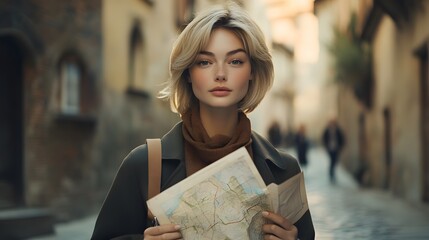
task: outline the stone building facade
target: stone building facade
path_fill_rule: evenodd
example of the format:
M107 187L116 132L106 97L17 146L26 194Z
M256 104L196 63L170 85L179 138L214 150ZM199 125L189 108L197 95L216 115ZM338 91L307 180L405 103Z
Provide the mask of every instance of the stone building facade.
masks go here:
M96 212L101 204L119 165L128 152L149 137L161 137L179 118L171 112L168 105L156 98L156 92L162 87L160 83L168 78L168 52L174 37L178 31L178 15L176 3L133 0L120 1L84 0L62 1L47 0L43 1L18 1L6 0L0 2L0 77L2 81L0 111L0 148L2 156L0 160L0 212L13 209L46 208L51 212L55 220L64 221Z
M429 141L428 126L429 122L428 113L429 100L428 75L428 43L429 31L427 27L429 20L429 2L420 0L404 1L367 0L363 1L351 1L346 4L341 1L316 1L316 8L319 16L330 14L339 22L346 26L353 12L357 15L357 28L361 41L370 46L372 65L371 83L365 91L369 101L358 101L354 94L348 89L343 89L338 95L338 111L341 122L346 131L347 139L347 147L342 159L346 167L359 178L362 184L388 190L395 195L414 202L429 202L429 156L428 151ZM327 26L335 24L324 21Z

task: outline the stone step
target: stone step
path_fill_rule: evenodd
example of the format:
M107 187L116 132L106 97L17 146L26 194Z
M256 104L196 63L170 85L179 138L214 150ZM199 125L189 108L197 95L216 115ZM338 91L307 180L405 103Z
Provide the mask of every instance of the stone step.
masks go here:
M54 218L50 212L46 209L40 208L18 208L16 209L10 209L0 210L0 239L8 239L13 240L24 239L32 237L54 233Z

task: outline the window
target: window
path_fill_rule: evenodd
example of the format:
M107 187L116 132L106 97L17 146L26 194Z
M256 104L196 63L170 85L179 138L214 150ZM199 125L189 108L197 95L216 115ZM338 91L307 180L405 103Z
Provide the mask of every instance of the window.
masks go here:
M145 51L142 38L141 33L139 29L139 25L136 25L133 30L131 34L130 41L130 53L129 76L129 88L142 89L144 88L144 76L146 68L147 63L145 60Z
M78 65L75 61L66 60L61 64L60 71L61 71L60 75L61 79L60 83L61 85L61 112L65 114L75 115L80 113L80 89L82 73Z
M58 62L57 69L57 80L54 85L55 97L55 101L56 119L60 121L87 123L92 126L95 122L97 99L98 99L96 79L94 76L89 74L85 63L78 53L74 50L70 50L65 52Z
M144 39L142 33L141 35L140 26L141 26L140 22L136 21L130 35L129 56L128 82L128 86L127 93L136 96L140 96L145 98L149 97L149 93L147 92L146 79L147 75L147 70L149 63L147 56Z

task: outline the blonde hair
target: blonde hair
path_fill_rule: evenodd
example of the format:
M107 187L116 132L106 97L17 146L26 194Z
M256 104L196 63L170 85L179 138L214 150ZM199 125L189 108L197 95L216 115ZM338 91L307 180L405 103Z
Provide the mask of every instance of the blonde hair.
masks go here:
M188 69L193 65L197 56L207 45L212 32L216 28L223 28L234 32L242 41L246 52L250 59L253 79L250 82L248 92L244 98L239 103L239 109L246 113L253 111L261 101L266 93L272 85L273 77L273 63L262 32L258 26L243 9L233 4L229 4L215 7L201 13L192 20L181 33L173 46L169 64L170 78L165 88L160 91L160 98L169 99L171 108L175 112L183 114L191 107L192 103L198 101L194 95L189 81L189 73Z

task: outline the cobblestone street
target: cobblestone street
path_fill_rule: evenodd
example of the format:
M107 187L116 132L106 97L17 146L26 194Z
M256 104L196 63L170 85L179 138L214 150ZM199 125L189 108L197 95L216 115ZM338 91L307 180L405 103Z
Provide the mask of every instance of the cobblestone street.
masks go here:
M417 204L412 204L403 200L393 197L390 193L380 190L360 188L348 174L338 165L337 172L337 184L331 184L328 177L328 158L322 148L315 148L310 151L309 160L309 165L303 170L306 177L307 195L316 231L316 239L320 240L343 239L387 239L391 240L398 239L429 239L429 205Z
M417 204L412 204L403 200L393 197L390 193L378 190L360 188L346 172L339 166L337 170L337 183L333 185L329 181L327 172L328 166L328 160L322 148L315 148L310 151L309 160L309 165L304 169L309 203L316 231L316 240L347 239L372 239L385 240L405 239L409 240L420 239L429 239L429 205ZM57 224L56 229L56 236L33 238L33 240L52 240L57 239L62 240L89 239L94 225L95 216L91 216L82 220L64 224Z

